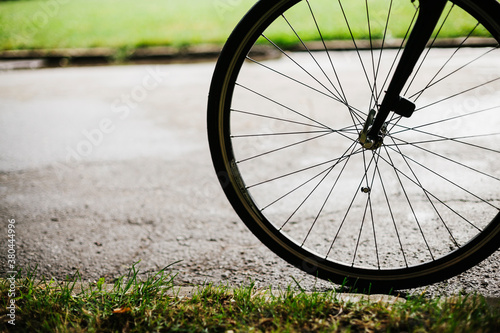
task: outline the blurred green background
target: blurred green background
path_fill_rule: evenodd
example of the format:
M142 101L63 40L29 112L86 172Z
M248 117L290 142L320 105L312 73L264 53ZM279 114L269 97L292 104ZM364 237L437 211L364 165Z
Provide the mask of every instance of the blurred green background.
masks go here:
M200 44L223 44L229 34L240 19L257 0L147 0L143 1L131 0L30 0L4 1L0 0L0 50L31 49L84 48L106 47L124 49L153 46L170 46L177 47ZM335 30L335 21L328 9L339 2L330 0L314 0L313 4L318 21L327 22L330 30L321 31L327 39L345 39L351 37L343 32ZM364 1L343 1L346 10L355 14L350 25L366 28L366 12L363 7ZM443 36L458 36L468 34L472 23L463 21L459 13L450 21L450 25ZM408 1L394 1L394 20L410 20L414 11L413 5ZM290 30L285 23L273 29L273 37L287 44ZM299 28L300 33L307 40L318 39L317 31L311 26ZM383 8L376 8L375 1L369 1L373 13L381 12L383 16L390 1L382 1ZM401 37L406 31L391 31L391 36ZM296 15L303 15L307 9L305 1L302 9L296 11Z
M251 6L256 1L252 0L229 1L225 0L148 0L144 1L130 0L26 0L24 1L0 1L0 49L26 49L110 47L115 48L153 46L179 46L203 43L222 43L239 19Z

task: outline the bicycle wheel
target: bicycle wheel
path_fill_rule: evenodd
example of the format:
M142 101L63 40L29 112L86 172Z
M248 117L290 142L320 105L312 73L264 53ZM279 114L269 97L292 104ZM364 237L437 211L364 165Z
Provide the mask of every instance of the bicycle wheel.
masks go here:
M497 141L500 137L500 50L500 5L494 0L457 0L448 2L425 49L401 93L405 99L416 106L410 118L391 112L382 129L383 141L378 147L367 148L360 143L360 137L371 111L379 108L419 13L419 4L409 1L355 0L259 1L239 23L226 43L215 69L208 100L208 136L214 166L228 200L249 229L269 248L288 262L309 273L334 282L373 288L407 288L428 284L451 277L475 265L498 249L500 242L500 173L496 164L500 153ZM277 56L270 59L260 57L266 51Z

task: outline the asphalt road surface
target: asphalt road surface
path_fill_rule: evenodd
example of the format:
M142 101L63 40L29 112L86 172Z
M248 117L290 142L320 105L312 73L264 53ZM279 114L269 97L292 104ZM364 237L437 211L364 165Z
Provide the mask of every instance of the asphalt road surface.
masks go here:
M37 267L39 275L61 279L79 272L84 280L92 281L104 276L109 281L126 272L135 262L142 272L153 272L174 263L168 271L178 274L175 280L178 285L194 285L208 282L239 285L253 281L259 286L285 287L298 281L305 289L326 289L336 287L324 281L319 281L288 265L260 243L239 220L227 202L212 169L205 129L206 99L214 62L185 65L146 65L25 70L0 72L0 221L3 243L0 248L0 276L7 274L7 224L10 219L16 220L16 261L19 267ZM500 297L500 251L465 274L427 288L431 293L446 294L476 291L486 296Z

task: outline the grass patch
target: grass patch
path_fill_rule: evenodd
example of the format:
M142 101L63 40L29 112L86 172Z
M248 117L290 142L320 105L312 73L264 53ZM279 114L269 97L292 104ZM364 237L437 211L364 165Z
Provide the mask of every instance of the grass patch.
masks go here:
M348 302L338 300L335 291L309 294L289 288L274 295L256 290L252 284L234 289L226 286L205 285L190 297L178 297L174 284L175 276L162 270L143 279L139 279L139 272L134 265L126 275L119 278L111 285L106 285L103 278L92 284L83 284L80 290L79 275L63 283L36 278L35 273L29 270L26 277L17 276L15 294L15 327L8 323L8 297L2 297L0 303L0 331L15 330L30 332L121 332L212 331L224 332L233 331L291 331L402 332L497 332L500 328L500 314L497 308L490 307L482 297L469 295L444 299L428 299L422 296L410 297L405 301L393 304L366 301ZM0 284L0 294L9 295L10 280L2 280Z
M150 46L180 46L203 43L223 43L227 36L239 19L250 7L255 2L252 0L242 0L233 5L234 1L216 0L212 1L200 0L181 1L173 0L150 0L146 1L124 0L83 0L61 1L34 0L32 1L14 1L0 2L0 49L39 49L107 47L118 48Z
M188 1L168 0L150 0L146 1L126 0L74 0L70 1L50 0L33 0L29 1L0 1L0 50L23 49L91 48L104 47L124 49L153 46L168 46L179 47L198 44L223 44L235 25L256 0L192 0ZM325 39L351 39L346 25L341 18L338 2L326 0L316 0L311 2L315 14L315 18L322 28L322 34ZM320 38L309 12L308 4L304 2L290 10L287 16L293 23L296 30L305 41L316 40ZM366 11L363 7L364 2L344 1L342 9L348 14L350 27L359 38L368 38ZM441 37L466 36L474 26L476 22L468 22L461 11L455 9L441 33ZM388 6L386 2L375 2L370 4L372 34L381 38L384 34ZM273 27L267 34L280 44L286 45L299 43L297 39L284 20ZM411 22L415 10L410 2L396 2L391 10L393 22ZM405 36L406 30L391 29L387 32L389 37L398 38ZM477 28L473 35L482 36L486 32Z

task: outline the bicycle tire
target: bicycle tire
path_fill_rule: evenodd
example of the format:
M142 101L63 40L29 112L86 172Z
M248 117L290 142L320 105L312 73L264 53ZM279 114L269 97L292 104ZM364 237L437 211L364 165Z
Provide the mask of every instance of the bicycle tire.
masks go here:
M493 0L463 0L449 1L435 36L450 22L444 15L463 15L476 24L455 48L437 49L431 41L416 70L419 75L428 66L430 75L421 80L414 76L405 91L418 107L410 119L391 114L383 146L375 150L364 149L357 141L368 111L377 106L406 38L391 44L387 35L392 28L395 2L385 2L381 32L374 33L373 15L364 1L360 1L366 10L367 50L363 50L349 21L349 8L337 7L338 20L327 21L334 25L346 25L354 50L332 52L328 46L319 14L320 1L282 0L271 1L261 0L242 19L225 44L213 75L208 101L207 126L210 149L215 170L228 200L247 227L270 249L289 263L306 272L335 283L374 289L402 289L426 285L452 277L476 265L497 250L500 244L500 199L497 191L500 175L494 165L499 152L494 143L499 123L500 99L494 95L499 89L500 68L491 64L499 63L500 4ZM452 66L457 54L468 53L472 35L480 29L494 41L485 49ZM362 68L351 95L339 83L352 77L337 74L345 69L336 62L349 64L353 58ZM318 35L318 51L314 51L301 37L303 23L308 23ZM296 42L291 48L282 37L272 37L274 24L285 25ZM479 89L481 98L475 108L450 109L450 103L467 102ZM254 57L265 44L282 56L277 60L261 60ZM360 108L352 102L366 80L371 90ZM456 80L457 72L478 73L465 76L474 82L460 86ZM427 52L445 52L438 67L430 61ZM401 31L410 31L413 23L409 21ZM478 160L488 163L488 167L476 166ZM385 75L378 75L382 68L388 68ZM298 88L308 93L294 93ZM390 59L385 66L383 55ZM298 51L290 54L287 47ZM353 220L349 214L359 214ZM378 33L378 41L371 37Z

